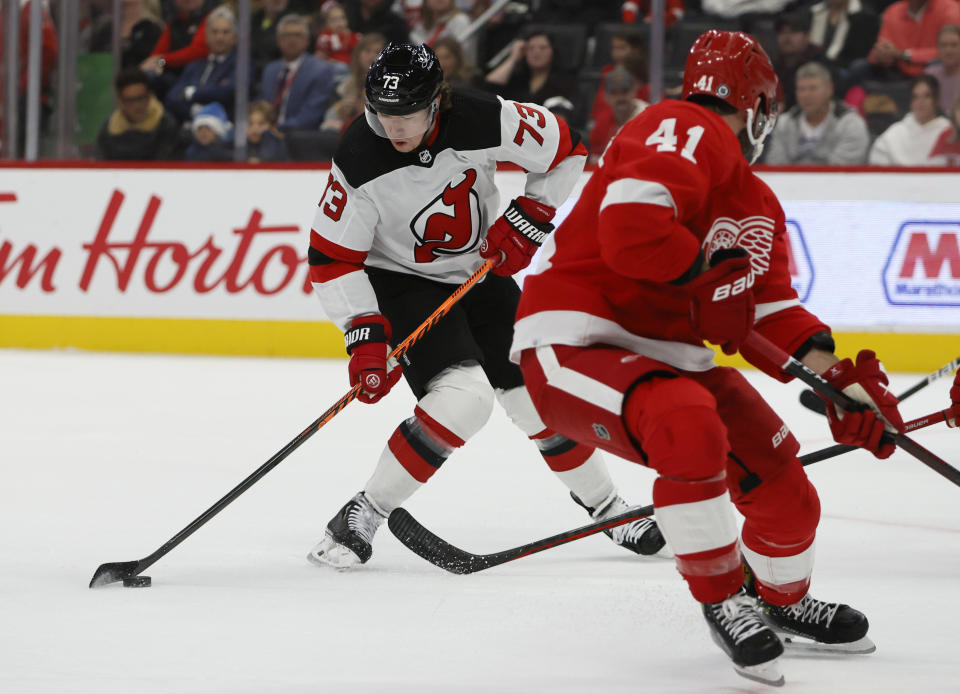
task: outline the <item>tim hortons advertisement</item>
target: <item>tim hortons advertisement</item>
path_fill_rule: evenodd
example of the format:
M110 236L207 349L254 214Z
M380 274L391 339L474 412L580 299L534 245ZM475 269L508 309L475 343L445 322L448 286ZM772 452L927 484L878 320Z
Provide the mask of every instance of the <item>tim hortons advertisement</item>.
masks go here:
M0 168L0 314L27 316L86 316L297 321L326 321L318 300L311 295L306 262L309 229L327 182L327 170L187 170ZM942 174L773 173L763 175L783 201L787 217L791 272L795 289L810 308L838 330L863 331L957 333L960 322L960 204L953 203L954 180ZM523 191L524 173L516 171L499 171L500 207Z
M328 175L326 171L124 171L98 170L26 170L6 177L0 193L0 314L79 315L282 320L324 320L319 302L312 296L306 261L309 228Z

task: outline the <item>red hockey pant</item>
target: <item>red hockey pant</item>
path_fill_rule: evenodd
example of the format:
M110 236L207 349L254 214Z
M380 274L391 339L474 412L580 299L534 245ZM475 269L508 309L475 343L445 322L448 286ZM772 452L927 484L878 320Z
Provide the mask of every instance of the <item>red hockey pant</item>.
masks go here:
M761 597L776 604L791 604L806 594L812 569L814 537L820 514L819 500L796 455L800 446L782 421L736 369L718 367L705 372L687 372L619 348L600 346L581 347L551 346L523 351L521 366L528 389L544 422L552 429L585 445L598 447L629 460L649 466L659 473L652 492L658 523L676 555L677 567L697 601L717 603L735 592L743 581L741 552L753 570ZM736 523L729 499L745 518L738 545Z

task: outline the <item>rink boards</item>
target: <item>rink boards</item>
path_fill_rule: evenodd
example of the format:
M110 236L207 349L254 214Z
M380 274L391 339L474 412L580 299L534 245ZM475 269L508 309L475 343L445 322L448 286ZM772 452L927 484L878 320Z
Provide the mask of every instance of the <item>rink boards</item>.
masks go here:
M309 284L306 260L309 230L328 181L327 169L185 168L118 168L87 166L0 167L0 347L70 347L95 350L343 357L342 334L327 319ZM931 371L960 353L960 203L955 203L957 172L811 170L767 170L761 174L783 201L789 232L792 282L807 306L833 327L844 354L868 344L879 352L892 370ZM523 191L524 173L506 169L497 173L501 206ZM584 174L573 197L588 178Z

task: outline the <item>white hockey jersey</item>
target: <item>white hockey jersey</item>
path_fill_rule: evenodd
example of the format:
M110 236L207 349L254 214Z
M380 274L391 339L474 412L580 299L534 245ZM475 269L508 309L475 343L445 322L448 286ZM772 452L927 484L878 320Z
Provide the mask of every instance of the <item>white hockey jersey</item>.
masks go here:
M412 274L455 285L462 283L483 263L478 248L501 205L494 179L497 162L514 163L528 172L524 195L556 208L566 200L585 164L586 150L565 124L542 106L513 102L479 92L453 90L451 108L440 111L437 127L428 142L409 154L396 151L389 141L375 134L361 117L347 129L340 143L312 226L309 255L312 282L329 317L344 331L354 316L378 312L376 297L363 270L365 266Z

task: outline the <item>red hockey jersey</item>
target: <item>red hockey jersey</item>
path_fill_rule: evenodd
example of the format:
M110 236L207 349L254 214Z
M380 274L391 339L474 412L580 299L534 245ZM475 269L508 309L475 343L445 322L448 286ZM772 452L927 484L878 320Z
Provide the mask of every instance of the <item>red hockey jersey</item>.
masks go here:
M739 246L750 252L757 308L755 329L791 354L826 325L802 307L790 283L784 213L773 192L751 170L731 129L719 115L690 102L666 101L649 108L625 125L612 141L570 215L544 245L535 273L527 276L516 322L512 358L518 361L521 350L547 344L575 345L607 344L621 347L685 370L703 371L713 367L713 352L692 332L688 319L689 291L681 284L671 284L692 267L701 253L708 258L716 249ZM744 358L781 380L790 380L779 367L744 349Z

